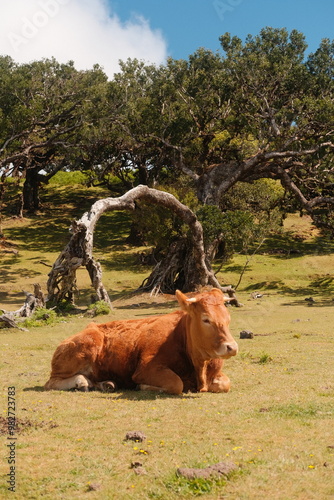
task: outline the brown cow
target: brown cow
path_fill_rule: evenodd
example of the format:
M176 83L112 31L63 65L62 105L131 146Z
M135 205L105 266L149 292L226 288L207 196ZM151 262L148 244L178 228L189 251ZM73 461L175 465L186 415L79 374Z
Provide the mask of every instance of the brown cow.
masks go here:
M121 388L138 388L177 394L188 391L213 392L228 392L230 388L230 380L221 370L224 360L237 354L238 347L229 330L230 316L224 302L224 296L220 290L212 289L189 298L180 291L175 292L181 309L169 314L138 319L117 321L101 324L91 323L81 332L62 342L55 351L52 361L52 370L50 378L45 385L45 389L65 390L74 389L85 391L95 388L104 391L112 391L117 386Z

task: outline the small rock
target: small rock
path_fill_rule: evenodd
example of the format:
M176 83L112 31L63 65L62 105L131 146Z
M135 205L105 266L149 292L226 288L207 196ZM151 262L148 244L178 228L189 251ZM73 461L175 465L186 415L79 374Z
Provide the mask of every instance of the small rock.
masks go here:
M254 333L250 331L246 330L244 330L240 332L240 339L253 339L254 337Z
M133 462L131 462L131 468L136 468L141 467L144 465L141 462L137 461Z
M89 483L87 487L88 489L88 491L97 491L101 488L101 484L99 483Z
M177 468L177 474L188 479L193 479L200 478L207 479L213 476L223 476L221 475L227 476L233 471L237 469L237 465L231 462L220 462L205 468Z
M144 468L142 463L137 461L136 462L132 462L130 467L135 470L133 471L138 475L143 475L147 474L147 472L145 468Z
M131 431L127 433L125 437L125 440L130 440L138 442L142 442L146 439L146 435L144 434L140 431Z
M198 478L207 479L211 476L211 471L206 468L201 469L193 468L178 468L177 470L177 474L190 480Z

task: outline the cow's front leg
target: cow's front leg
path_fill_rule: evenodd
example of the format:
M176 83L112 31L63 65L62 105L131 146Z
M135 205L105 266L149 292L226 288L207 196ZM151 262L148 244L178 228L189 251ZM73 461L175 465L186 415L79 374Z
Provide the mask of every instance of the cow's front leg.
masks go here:
M206 369L206 375L208 382L208 391L217 393L220 392L228 392L230 389L230 379L224 374L222 370L224 365L224 360L220 359L212 359L207 362Z
M229 392L230 388L230 379L225 374L221 373L221 374L217 375L208 386L208 391L211 392L217 393L222 392Z
M137 384L141 390L150 390L168 393L178 395L183 393L183 382L179 376L169 368L153 364L140 365L132 377L132 380Z
M196 378L197 382L197 390L200 392L206 392L210 389L208 389L207 374L207 362L204 361L199 363L195 365Z

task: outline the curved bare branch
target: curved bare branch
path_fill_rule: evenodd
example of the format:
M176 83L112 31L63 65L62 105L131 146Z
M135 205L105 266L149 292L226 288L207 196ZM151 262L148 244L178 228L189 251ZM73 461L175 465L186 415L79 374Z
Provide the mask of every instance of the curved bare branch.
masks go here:
M71 230L72 234L70 240L55 262L50 272L47 287L49 300L57 302L64 299L73 301L73 294L76 287L76 271L80 266L85 266L89 274L98 299L111 303L108 294L102 283L102 270L100 264L93 258L93 236L96 225L103 212L114 210L135 210L135 200L142 200L161 205L172 211L190 227L191 240L197 272L198 286L211 285L222 289L216 277L206 263L205 256L202 227L196 216L188 207L177 200L174 196L169 193L150 188L140 185L132 189L119 198L105 198L94 203L89 211L85 213L79 220L73 221Z

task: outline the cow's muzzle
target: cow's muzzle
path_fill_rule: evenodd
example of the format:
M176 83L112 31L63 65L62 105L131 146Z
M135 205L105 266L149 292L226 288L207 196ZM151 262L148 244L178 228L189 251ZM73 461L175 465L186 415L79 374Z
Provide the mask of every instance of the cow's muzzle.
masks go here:
M216 349L216 354L220 357L225 358L229 358L236 355L238 352L238 345L236 341L232 342L223 343L217 351Z

